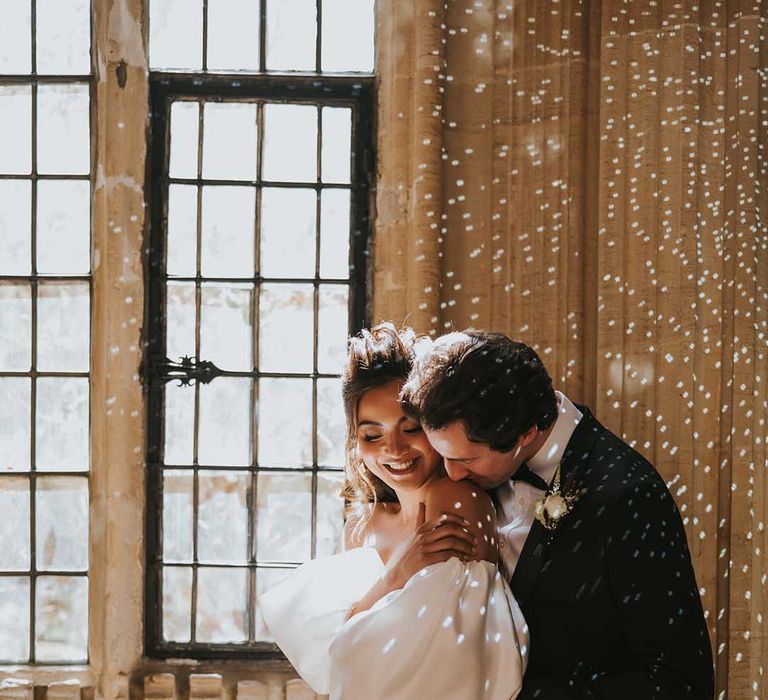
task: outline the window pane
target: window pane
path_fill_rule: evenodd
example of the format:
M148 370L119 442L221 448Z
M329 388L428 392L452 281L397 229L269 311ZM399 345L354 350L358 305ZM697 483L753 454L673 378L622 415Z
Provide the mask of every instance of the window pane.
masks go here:
M38 171L45 173L74 174L87 174L90 170L89 123L89 87L85 85L38 85L38 122L37 127Z
M264 188L262 195L262 214L260 248L260 270L263 277L314 277L315 259L316 197L315 190L301 189Z
M351 108L331 108L325 107L322 111L322 173L321 178L324 182L337 183L349 183L351 170Z
M317 108L313 106L289 104L266 104L264 108L264 153L263 180L277 182L317 182Z
M196 290L194 283L168 283L167 288L167 296L166 303L167 323L166 358L178 363L185 356L194 357L196 353L195 328L196 308L195 302Z
M67 470L87 470L89 463L88 432L89 418L89 407L88 394L89 382L87 378L41 378L37 379L36 462L37 469L54 471Z
M349 287L345 285L321 285L319 290L318 339L318 368L320 372L338 374L342 372L346 355L347 336L349 324L349 306L348 301Z
M317 534L316 549L316 557L325 556L335 554L341 551L341 536L343 528L343 509L344 503L341 493L344 481L344 476L342 472L335 473L321 472L317 478L317 516L316 530Z
M31 271L31 185L29 181L19 180L0 180L0 245L4 253L0 257L0 274L28 275ZM2 102L0 98L0 123L2 120ZM4 156L0 149L0 162ZM3 137L0 132L0 142Z
M194 277L196 273L197 247L197 187L192 185L169 184L168 216L167 265L167 275Z
M253 286L244 284L203 284L201 292L201 357L214 363L221 369L251 371L253 366L252 338L253 340L252 310Z
M37 579L36 600L36 653L38 661L85 661L87 656L88 608L88 579L83 576L43 576Z
M372 72L374 67L375 4L374 0L322 0L322 50L321 67L324 72L349 71Z
M314 71L316 67L316 22L317 18L316 0L267 0L267 14L266 61L268 70L291 70Z
M318 378L317 383L317 438L318 464L322 466L342 467L344 463L345 437L345 419L342 398L340 379L334 379Z
M150 68L162 69L200 70L202 66L202 35L203 17L202 0L154 0L149 2Z
M36 38L37 60L37 72L41 74L87 74L91 73L90 62L90 0L36 0L36 14L37 34Z
M0 577L0 661L20 662L28 660L29 654L30 592L29 579L25 577Z
M197 641L212 642L229 642L244 641L247 633L246 617L247 569L229 569L201 567L198 571L198 587L196 621Z
M248 379L220 377L208 385L201 385L200 393L199 463L209 465L248 466L251 461L251 409L252 381Z
M36 564L39 570L78 571L86 570L88 566L88 479L75 477L46 477L37 479L36 486Z
M16 1L3 3L2 14L3 19L0 23L0 74L28 74L31 70L31 0L14 0ZM2 650L0 646L0 657L2 657Z
M0 518L0 571L23 571L28 569L30 565L30 499L29 480L24 477L19 478L4 476L0 478L0 513L12 516ZM0 583L4 580L0 576Z
M207 563L246 564L248 559L247 534L248 513L247 508L247 495L250 484L251 475L241 472L208 471L200 470L199 476L198 537L198 560Z
M20 371L29 372L31 365L31 288L29 284L22 284L0 283L0 371Z
M193 543L192 539L193 523L193 472L185 470L166 470L163 475L163 562L191 562L193 558Z
M163 638L169 641L189 641L191 636L191 606L190 602L192 597L192 569L183 567L164 567L163 572Z
M252 0L208 0L208 57L207 64L208 70L259 70L259 3Z
M321 277L330 278L349 278L350 222L350 192L346 190L324 189L321 195L321 210L320 273Z
M204 276L245 277L253 277L254 270L255 189L251 187L225 186L208 186L203 188L202 217L202 238L201 271Z
M311 550L311 474L277 474L259 473L257 485L257 557L259 561L301 562L310 558Z
M197 178L198 164L199 102L177 101L171 107L170 163L169 171L171 177L186 178Z
M256 104L230 102L228 103L208 103L204 105L203 177L213 179L256 180L257 142Z
M89 367L90 319L90 292L88 283L45 282L38 287L38 369L46 371L87 372Z
M266 372L311 372L313 367L313 331L314 327L313 298L313 286L309 284L265 284L261 287L259 307L259 370Z
M192 463L193 455L194 415L194 401L195 393L193 387L181 386L176 382L168 382L165 387L165 426L164 463L169 464L180 465Z
M31 379L24 377L0 377L0 425L4 426L0 433L0 471L24 471L30 468L31 391Z
M261 378L259 389L258 414L259 422L258 457L260 466L310 466L312 462L311 430L312 422L312 394L311 379L275 378Z
M49 181L43 180L38 183L37 258L38 272L56 274L87 274L90 270L90 185L88 181L76 180L63 180Z
M31 87L27 85L8 85L0 87L0 173L27 174L31 173Z

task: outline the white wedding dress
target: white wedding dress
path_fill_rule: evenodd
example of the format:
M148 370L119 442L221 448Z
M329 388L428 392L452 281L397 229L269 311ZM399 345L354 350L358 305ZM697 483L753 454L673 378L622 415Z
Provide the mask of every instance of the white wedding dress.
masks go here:
M412 577L403 588L386 595L369 610L357 614L345 622L348 609L367 592L385 568L375 548L364 547L305 563L275 588L259 596L264 620L286 657L316 693L330 694L332 700L508 700L518 695L527 658L528 636L523 616L507 584L494 565L487 561L463 563L456 558L427 567Z

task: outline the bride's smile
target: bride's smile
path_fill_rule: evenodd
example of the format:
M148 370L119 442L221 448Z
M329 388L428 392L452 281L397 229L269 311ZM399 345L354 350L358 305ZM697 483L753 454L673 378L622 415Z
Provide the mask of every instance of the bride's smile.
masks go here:
M419 458L415 457L406 461L384 462L383 466L393 473L401 475L403 474L410 473L415 469L415 466Z

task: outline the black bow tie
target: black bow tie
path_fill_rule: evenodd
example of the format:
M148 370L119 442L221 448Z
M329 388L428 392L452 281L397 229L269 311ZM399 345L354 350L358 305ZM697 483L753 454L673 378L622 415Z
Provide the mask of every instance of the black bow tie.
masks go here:
M549 484L540 476L531 470L527 463L523 463L515 473L509 478L513 481L523 481L545 492L549 490Z

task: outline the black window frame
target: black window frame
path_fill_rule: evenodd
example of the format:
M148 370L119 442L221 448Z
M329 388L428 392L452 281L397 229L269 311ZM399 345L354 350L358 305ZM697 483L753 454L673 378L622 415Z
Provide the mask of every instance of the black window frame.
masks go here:
M228 74L151 72L149 78L150 113L146 183L149 216L145 256L145 316L142 372L146 411L146 475L144 648L146 657L161 659L182 657L203 660L254 659L284 659L275 643L253 641L241 643L165 642L162 633L162 494L164 384L177 376L178 367L169 367L165 355L165 269L170 137L170 111L172 102L183 99L264 101L352 107L352 138L350 271L348 283L350 291L349 326L352 331L367 325L369 316L370 241L371 237L375 167L374 112L375 78L371 75L265 74ZM312 506L314 531L317 473L324 471L314 462L312 467L294 470L313 474ZM256 595L249 590L248 615ZM257 371L249 374L255 378L274 375ZM259 274L251 279L258 286L265 280ZM314 371L308 377L328 376ZM321 280L316 273L314 280L315 289ZM257 474L259 466L250 466L249 470ZM319 181L314 187L318 193L322 185ZM318 150L323 136L318 133Z

